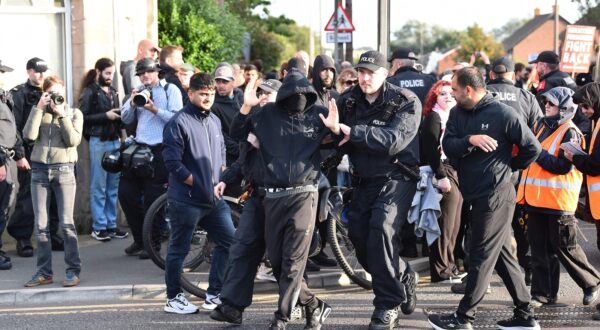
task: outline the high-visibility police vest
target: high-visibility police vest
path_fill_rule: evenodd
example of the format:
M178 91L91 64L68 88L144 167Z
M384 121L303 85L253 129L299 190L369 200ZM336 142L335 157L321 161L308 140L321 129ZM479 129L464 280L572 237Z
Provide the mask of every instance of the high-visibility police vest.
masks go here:
M583 179L583 174L573 166L568 173L561 175L553 173L543 169L537 162L533 162L523 173L518 187L517 198L517 203L530 205L536 207L570 212L574 212L577 207L580 189ZM570 120L561 125L549 136L545 140L541 142L541 147L553 156L558 157L560 149L560 145L566 133L570 129L575 129L583 144L582 135L578 128ZM538 140L544 129L543 125L536 135Z
M586 177L587 181L587 186L591 213L593 218L600 221L600 176L588 176ZM596 123L596 126L593 132L589 153L592 154L594 146L600 132L600 123Z

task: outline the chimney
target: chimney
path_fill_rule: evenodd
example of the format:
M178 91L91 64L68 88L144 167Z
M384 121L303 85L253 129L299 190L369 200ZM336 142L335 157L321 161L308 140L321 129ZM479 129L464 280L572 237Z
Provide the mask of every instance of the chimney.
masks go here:
M534 17L540 16L540 8L535 8L534 11Z

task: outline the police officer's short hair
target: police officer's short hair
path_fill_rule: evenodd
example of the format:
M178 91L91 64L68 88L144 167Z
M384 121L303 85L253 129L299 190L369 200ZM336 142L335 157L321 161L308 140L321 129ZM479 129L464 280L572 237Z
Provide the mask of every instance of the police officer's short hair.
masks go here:
M457 83L460 87L464 88L468 86L476 90L486 89L486 85L483 77L478 68L474 67L468 67L458 70L454 75Z
M518 72L525 69L525 65L524 64L519 62L520 63L515 63L514 72Z
M211 75L207 73L201 72L200 73L196 73L190 78L189 89L192 91L197 91L201 89L209 89L214 90L215 88L215 84L213 79Z

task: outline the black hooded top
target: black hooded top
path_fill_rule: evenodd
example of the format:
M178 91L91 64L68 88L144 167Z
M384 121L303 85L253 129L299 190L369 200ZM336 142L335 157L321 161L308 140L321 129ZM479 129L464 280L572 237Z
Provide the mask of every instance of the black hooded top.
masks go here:
M316 104L321 106L328 107L328 103L330 98L332 98L336 101L340 94L334 89L337 73L334 61L330 56L326 55L319 55L315 58L314 65L312 68L311 73L312 84L318 96ZM326 88L322 83L320 76L320 72L324 69L328 68L333 69L334 73L332 81L332 85L330 88Z
M578 104L588 104L592 106L594 110L592 118L594 128L599 124L600 112L600 83L594 82L595 83L590 83L577 90L573 96L574 102ZM573 158L573 163L576 167L579 170L584 174L594 176L600 176L600 136L596 137L595 145L593 150L588 150L588 156L580 155L582 156L575 155Z
M254 108L249 115L236 114L232 120L230 136L239 140L245 139L249 131L255 134L260 144L259 150L264 166L264 186L269 187L287 187L304 185L318 182L321 158L319 151L321 141L325 135L330 133L319 117L319 113L327 116L328 110L315 104L317 94L304 75L293 69L285 78L278 92L275 103L268 103L260 108ZM292 111L284 105L291 99L300 94L306 96L306 105L302 111Z

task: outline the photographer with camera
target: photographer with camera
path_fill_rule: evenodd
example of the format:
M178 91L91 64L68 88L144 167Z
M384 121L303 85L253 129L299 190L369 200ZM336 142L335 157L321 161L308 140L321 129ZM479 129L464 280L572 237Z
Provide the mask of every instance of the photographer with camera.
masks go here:
M91 236L100 241L107 241L113 238L124 238L128 236L128 232L123 232L118 229L116 221L117 215L117 196L119 181L119 174L105 171L102 167L101 161L105 152L109 152L120 148L119 134L121 128L119 98L116 90L111 87L115 68L114 62L107 58L101 58L96 63L94 69L88 71L83 81L81 95L79 99L79 106L84 116L84 136L89 142L90 170L90 208L93 222Z
M17 242L17 254L21 257L33 257L33 248L31 241L34 225L34 216L31 198L31 169L30 165L31 159L32 145L23 141L23 155L17 152L16 159L20 159L17 163L19 188L16 199L16 206L7 227L7 231ZM18 133L22 139L24 127L32 109L37 105L42 94L42 85L47 74L48 66L44 60L36 57L29 59L26 65L28 81L15 87L10 92L14 103L13 110ZM52 250L63 251L63 239L57 234L58 228L58 214L56 203L52 197L49 211L51 240Z
M142 234L143 221L145 212L154 201L167 190L168 174L164 164L162 154L163 128L173 115L183 107L181 91L174 85L158 78L159 66L153 58L144 58L136 63L136 73L143 84L132 91L132 95L123 105L121 109L121 119L124 124L135 125L135 138L132 145L127 146L123 152L123 169L118 190L119 201L125 214L134 239L134 243L124 250L127 255L139 255L140 259L147 259L148 255L144 250Z
M62 284L67 287L79 285L79 274L81 270L76 229L74 224L73 211L75 202L76 182L74 171L75 165L78 159L77 147L81 141L83 126L83 116L80 110L71 108L65 103L65 90L63 81L56 76L50 76L43 81L43 93L37 105L31 112L23 130L24 139L33 143L31 158L31 166L32 170L31 187L33 206L37 230L37 271L32 278L24 286L29 287L53 283L52 260L50 237L48 222L48 210L49 200L55 196L59 212L59 220L63 235L65 248L66 278Z

